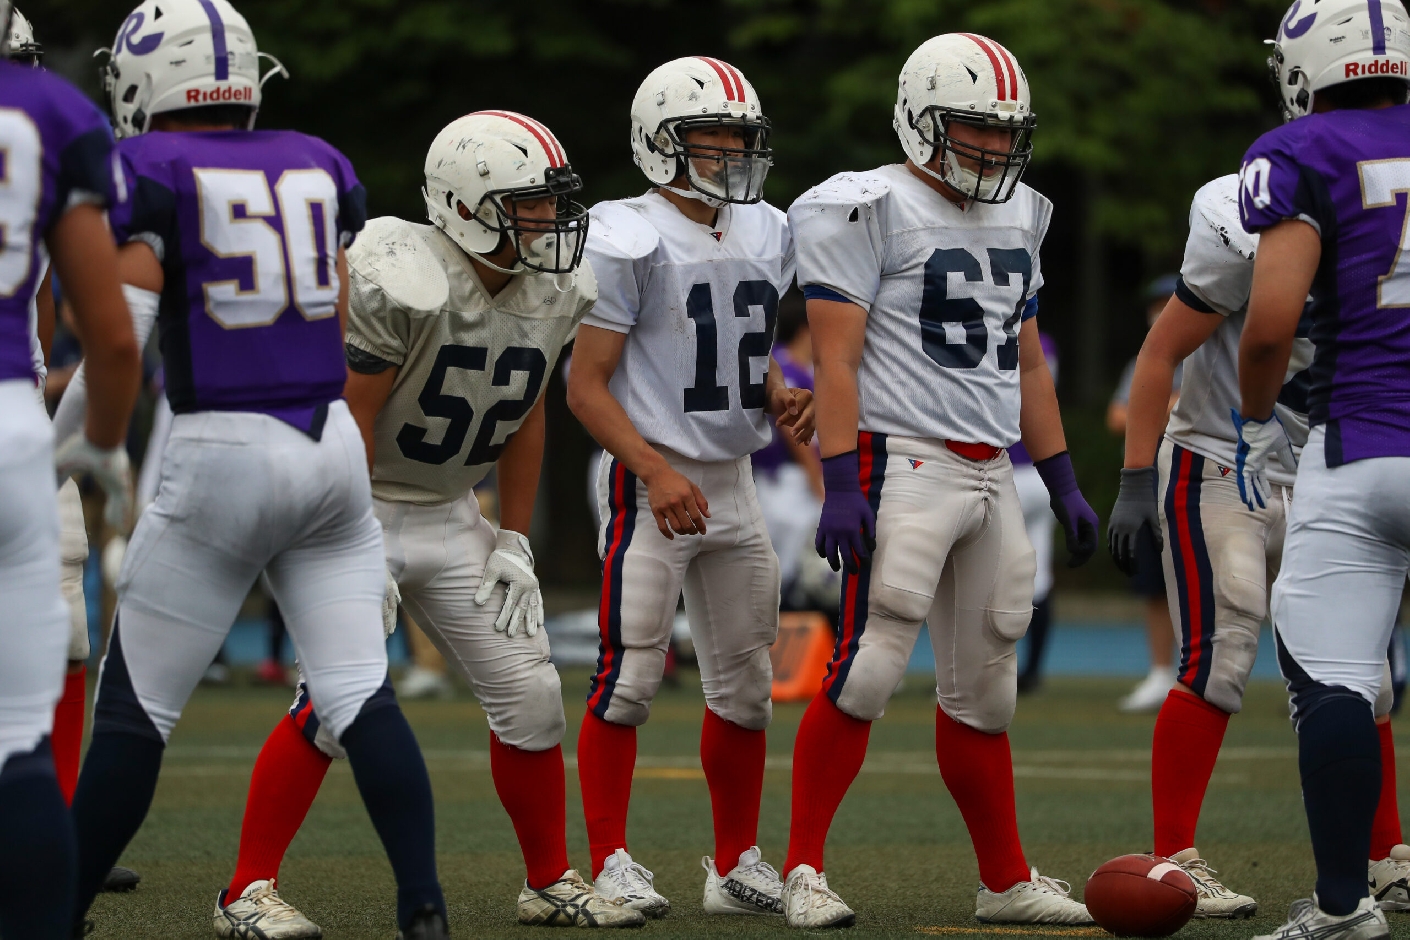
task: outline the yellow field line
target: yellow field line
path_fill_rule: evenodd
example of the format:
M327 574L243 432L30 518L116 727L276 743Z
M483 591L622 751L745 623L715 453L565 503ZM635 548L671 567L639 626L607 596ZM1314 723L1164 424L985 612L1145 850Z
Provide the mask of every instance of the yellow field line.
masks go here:
M976 927L942 926L921 926L916 928L917 932L932 935L958 935L981 934L1043 936L1111 936L1108 932L1100 928L1092 927L1066 928L1037 928L992 926Z

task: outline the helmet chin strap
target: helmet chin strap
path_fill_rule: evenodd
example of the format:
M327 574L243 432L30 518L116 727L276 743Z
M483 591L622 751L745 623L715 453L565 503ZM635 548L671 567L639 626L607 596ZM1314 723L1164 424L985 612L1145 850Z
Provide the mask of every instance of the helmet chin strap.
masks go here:
M526 273L527 269L517 263L515 268L509 268L503 267L492 262L483 254L467 251L466 254L487 267L498 272L514 276L521 274Z
M684 189L673 186L669 183L664 185L676 195L701 202L712 208L721 209L728 204L725 200L699 191L692 186ZM686 179L689 180L689 174Z

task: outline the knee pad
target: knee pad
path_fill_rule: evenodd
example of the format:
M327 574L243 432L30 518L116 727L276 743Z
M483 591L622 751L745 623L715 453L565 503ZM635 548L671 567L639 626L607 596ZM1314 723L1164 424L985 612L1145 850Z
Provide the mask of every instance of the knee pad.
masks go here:
M614 651L614 655L619 656L620 667L594 677L592 691L589 697L589 708L599 717L612 723L635 727L644 724L649 717L651 704L662 680L665 664L665 650L653 648L625 648Z
M833 700L839 709L851 717L865 721L874 721L883 717L885 707L903 679L909 655L897 656L895 651L874 647L861 648L852 661L843 686L839 692L834 689Z
M523 682L519 699L510 706L499 706L492 712L486 711L490 728L503 744L523 750L533 752L548 750L559 744L566 732L566 723L562 703L561 685L555 668L546 662L539 665Z
M70 636L67 657L69 661L86 661L91 654L86 603L84 598L82 580L82 567L78 568L76 578L71 577L69 565L64 564L61 585L61 590L69 610L70 628Z
M723 690L707 697L707 706L720 718L751 731L764 730L770 725L772 716L772 666L767 648L756 650L740 668L723 678Z
M898 586L894 583L888 583L885 577L873 571L869 587L869 601L872 615L880 615L893 620L910 623L917 623L925 619L934 601L934 593L921 593L906 587Z
M315 725L311 743L324 754L333 759L347 759L347 753L340 743L335 739L324 724L317 720L316 716L311 716L311 723ZM308 729L305 725L305 736L308 737Z
M1212 661L1202 689L1193 688L1206 702L1231 715L1241 711L1242 699L1257 652L1257 637L1238 627L1230 626L1216 633L1212 649Z
M1012 677L1007 681L991 683L989 688L947 697L937 694L937 702L947 715L957 722L985 733L996 734L1006 731L1013 719L1016 710L1017 696L1017 683Z
M1382 681L1373 706L1374 715L1378 720L1391 714L1394 702L1394 683L1390 663L1387 659L1382 677Z

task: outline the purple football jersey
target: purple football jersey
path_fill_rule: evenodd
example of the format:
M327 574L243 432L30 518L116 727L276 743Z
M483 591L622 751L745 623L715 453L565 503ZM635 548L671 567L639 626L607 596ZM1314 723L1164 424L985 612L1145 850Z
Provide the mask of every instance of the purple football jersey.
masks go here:
M365 196L346 157L321 140L291 131L219 131L211 132L154 132L121 141L117 147L131 199L111 215L118 243L140 240L151 244L162 261L165 277L158 321L170 403L175 413L199 411L249 411L273 415L318 438L328 403L341 397L346 374L342 333L335 305L340 287L336 264L339 247L348 245L366 221Z
M1378 110L1340 110L1302 117L1263 135L1248 151L1241 171L1240 209L1245 229L1256 233L1286 219L1303 219L1320 230L1322 258L1311 289L1309 334L1315 346L1308 399L1310 426L1326 426L1326 460L1330 467L1365 458L1410 455L1410 260L1406 192L1410 187L1410 105Z
M57 74L0 59L0 380L35 377L30 341L30 305L45 270L43 241L64 210L83 201L109 207L118 195L113 160L113 140L107 119L91 101Z

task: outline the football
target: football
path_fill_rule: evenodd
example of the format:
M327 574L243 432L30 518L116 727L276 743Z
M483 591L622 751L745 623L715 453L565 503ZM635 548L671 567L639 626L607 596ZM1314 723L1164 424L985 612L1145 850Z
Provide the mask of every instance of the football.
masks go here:
M1117 936L1150 937L1169 936L1186 924L1195 912L1197 900L1196 888L1190 876L1175 863L1166 858L1151 855L1133 854L1118 857L1103 864L1089 878L1084 893L1084 902L1097 924Z

